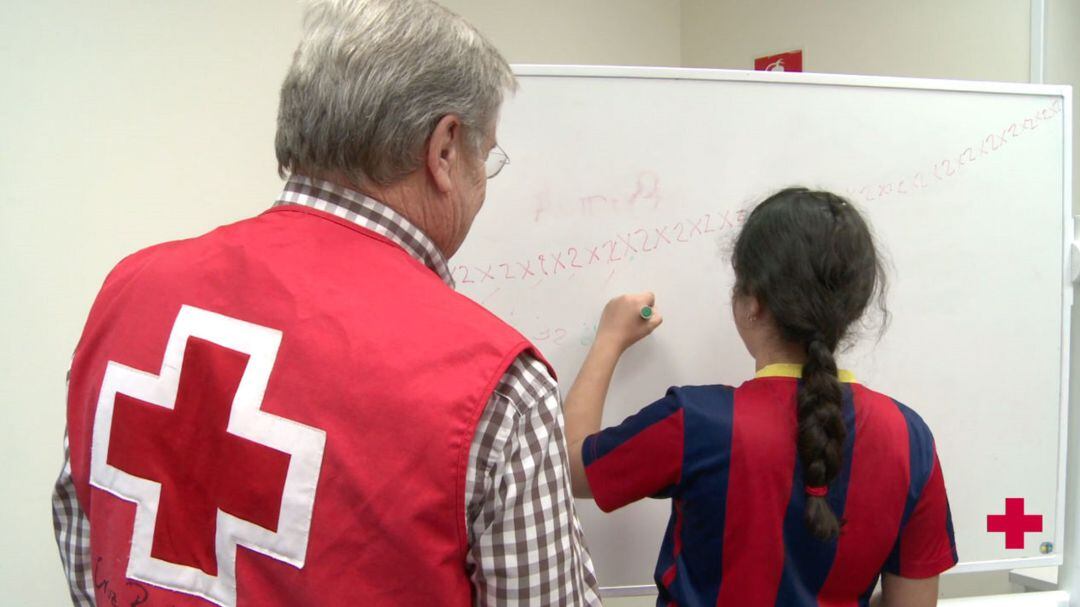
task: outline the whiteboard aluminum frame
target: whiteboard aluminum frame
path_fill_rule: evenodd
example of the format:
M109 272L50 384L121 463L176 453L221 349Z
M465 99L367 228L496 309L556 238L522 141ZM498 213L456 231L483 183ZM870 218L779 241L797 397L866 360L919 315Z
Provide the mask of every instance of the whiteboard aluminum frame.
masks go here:
M1065 503L1064 510L1066 519L1061 532L1069 531L1063 554L1067 556L1059 570L1058 587L1074 597L1080 595L1080 531L1076 528L1080 519L1080 451L1074 449L1065 460L1069 462L1067 466L1066 482L1058 488L1064 487L1064 494L1058 497ZM1065 156L1065 190L1068 209L1072 209L1074 203L1072 189L1075 181L1080 179L1080 174L1073 176L1073 119L1072 89L1067 89L1064 93L1065 115L1064 126L1066 135ZM1062 431L1063 440L1067 440L1069 424L1080 429L1080 401L1073 404L1070 417L1066 421L1066 426ZM1077 217L1066 227L1066 238L1076 246ZM1071 307L1074 302L1074 285L1072 289L1066 288L1067 297L1066 318L1071 320ZM1066 279L1069 284L1079 268L1074 268ZM1074 497L1071 503L1066 500L1069 493ZM1066 373L1071 366L1065 366ZM1077 261L1070 256L1070 261ZM1067 337L1070 331L1065 331Z
M942 599L937 603L942 607L1003 607L1068 607L1070 596L1068 592L1060 591L1031 592L1003 595ZM649 588L654 591L643 594L652 595L656 594L654 587L623 586L615 588L603 594L604 598L613 597L643 596L636 589L643 588Z
M1072 91L1070 86L1004 82L949 80L815 73L775 72L742 70L624 66L513 64L512 69L517 76L540 77L578 77L628 79L697 80L774 83L964 92L1061 97L1062 102L1063 154L1063 177L1062 204L1063 218L1062 251L1063 261L1061 365L1057 491L1053 555L960 563L944 575L1062 565L1065 546L1066 498L1066 471L1069 410L1071 307L1073 303L1073 286L1071 278L1071 251L1074 238L1074 224L1072 210ZM602 597L651 595L656 591L653 585L602 587ZM1075 413L1080 416L1080 402Z
M772 82L792 84L809 84L874 88L888 88L943 91L1055 96L1064 96L1070 87L1063 85L1036 84L988 81L933 79L798 72L773 72L745 70L627 66L568 65L533 64L512 64L512 68L516 76L550 77L636 78L645 79L741 81L746 82Z

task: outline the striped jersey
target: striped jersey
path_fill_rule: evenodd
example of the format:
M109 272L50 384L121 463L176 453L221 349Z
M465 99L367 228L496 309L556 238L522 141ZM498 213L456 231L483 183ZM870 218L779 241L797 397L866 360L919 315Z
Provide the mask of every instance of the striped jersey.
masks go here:
M951 568L958 560L942 473L930 430L919 416L905 405L856 383L849 373L841 372L843 384L842 417L847 430L842 466L826 497L843 526L838 541L820 541L812 536L804 523L805 483L796 445L797 424L796 399L802 368L797 365L771 365L761 370L755 378L736 388L722 385L678 387L617 426L600 431L585 440L582 453L589 485L599 507L608 512L646 497L671 498L672 511L655 569L659 605L698 606L818 605L866 606L882 572L910 578L931 577Z

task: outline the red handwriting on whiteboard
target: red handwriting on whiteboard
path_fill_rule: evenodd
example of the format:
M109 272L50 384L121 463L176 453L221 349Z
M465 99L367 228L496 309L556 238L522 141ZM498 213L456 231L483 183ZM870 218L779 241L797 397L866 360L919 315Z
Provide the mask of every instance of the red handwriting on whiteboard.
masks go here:
M981 159L999 152L1013 141L1038 128L1042 123L1053 119L1062 112L1062 102L1058 98L1051 105L1000 129L995 129L984 136L980 141L919 170L913 172L898 180L855 188L847 188L847 194L851 197L866 202L879 200L894 196L901 196L912 193L931 187L935 184L955 177L967 166Z
M503 282L528 279L532 280L571 275L580 270L596 266L614 266L632 261L638 257L674 247L679 247L703 238L714 239L714 234L728 230L734 230L746 222L747 210L723 210L679 221L639 227L618 232L599 242L582 243L555 250L539 252L528 257L481 264L458 264L452 268L453 277L458 284L465 285Z
M654 171L644 170L637 173L634 185L613 192L591 193L579 196L574 200L554 201L548 188L538 193L532 213L534 223L552 216L596 216L607 213L616 213L637 210L657 210L662 200L659 177Z

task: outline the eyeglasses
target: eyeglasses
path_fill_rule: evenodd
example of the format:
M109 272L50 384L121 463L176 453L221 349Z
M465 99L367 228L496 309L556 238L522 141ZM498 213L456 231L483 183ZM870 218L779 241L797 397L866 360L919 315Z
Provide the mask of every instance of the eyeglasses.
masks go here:
M508 156L498 144L490 151L485 161L486 179L494 178L510 161Z

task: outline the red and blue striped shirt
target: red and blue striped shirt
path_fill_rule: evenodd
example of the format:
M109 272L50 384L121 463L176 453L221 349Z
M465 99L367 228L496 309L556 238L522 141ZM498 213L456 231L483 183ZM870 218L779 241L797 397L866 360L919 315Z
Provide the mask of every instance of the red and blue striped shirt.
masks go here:
M599 507L608 512L648 496L672 499L672 511L654 575L660 592L657 605L702 606L812 605L867 606L879 575L886 572L909 578L932 577L958 562L950 511L932 435L920 416L903 404L859 385L844 371L842 414L847 431L842 468L830 486L827 499L843 525L838 541L817 541L804 525L805 484L796 446L796 396L801 368L796 365L771 365L737 388L718 385L671 388L665 396L622 423L586 438L582 448L590 488Z

